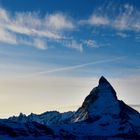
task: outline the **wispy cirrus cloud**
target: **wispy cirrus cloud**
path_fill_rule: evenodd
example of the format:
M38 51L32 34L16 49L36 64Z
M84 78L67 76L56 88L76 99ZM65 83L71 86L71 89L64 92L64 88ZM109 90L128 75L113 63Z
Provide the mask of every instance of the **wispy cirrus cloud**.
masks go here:
M81 39L77 40L72 38L67 40L61 40L57 42L60 43L67 48L79 51L81 54L87 46L87 48L98 48L102 45L98 44L98 42L92 39L85 40L87 39L83 40L85 39L81 40L83 39L79 40Z
M35 40L34 41L34 46L39 49L43 49L41 50L47 49L47 43L41 39L37 39Z
M121 31L132 31L139 32L140 30L140 11L133 6L129 4L124 4L124 5L119 7L120 10L118 12L118 7L114 5L114 7L112 7L105 9L100 8L100 10L94 11L92 15L87 19L86 20L82 20L81 19L80 24L84 25L84 24L88 25L88 24L92 26L104 26L109 28L112 27L114 29ZM113 10L116 10L115 15L113 11Z
M63 33L64 31L71 30L74 28L74 24L73 23L67 16L62 13L47 14L44 16L42 18L38 12L16 12L13 14L3 8L0 8L0 42L7 43L13 45L19 44L31 46L35 46L35 47L40 49L44 49L46 48L46 44L44 40L47 39L55 40L60 39L64 39L65 37L65 35ZM27 38L31 38L33 39L24 40L22 37L22 35L26 36ZM19 37L20 35L20 39Z
M102 25L106 26L104 25L109 25L110 22L108 18L101 15L97 15L93 13L89 18L90 19L85 20L81 20L80 23L81 24L87 24L95 26L104 26Z
M112 21L112 26L117 29L122 30L129 30L136 31L140 31L140 11L136 9L131 5L127 4L125 4L124 7L124 11L117 16L114 21L113 23Z
M16 45L17 44L17 40L15 35L14 34L7 31L2 28L0 28L0 42L6 43L9 44Z
M85 42L84 40L84 45L85 43L88 47L93 48L98 48L99 46L99 44L94 40L86 40Z
M49 29L57 31L56 30L58 31L61 30L66 30L64 29L68 30L69 28L69 30L74 28L75 25L71 22L73 21L70 21L68 17L65 15L61 13L55 13L57 14L50 15L46 17L46 22L45 20L46 24L45 22L47 28L51 28Z
M77 40L72 40L68 42L67 42L66 46L69 48L79 50L77 51L83 52L83 44L80 42L75 41Z
M92 40L87 37L83 38L73 39L74 38L74 34L69 34L72 39L70 39L70 37L67 37L67 32L76 30L79 34L82 30L81 26L91 26L99 28L103 27L109 29L107 28L113 29L117 32L114 34L120 37L125 38L129 36L125 31L129 31L140 32L140 11L133 6L129 4L125 4L120 6L118 12L116 12L118 8L113 5L115 7L107 7L107 9L100 8L100 10L95 10L87 19L75 20L67 15L61 12L57 12L52 14L48 14L42 15L38 12L16 12L12 13L7 10L3 9L5 8L0 8L0 42L1 42L13 45L22 45L31 46L43 50L48 48L49 46L49 41L53 42L57 42L59 39L59 45L64 46L64 47L74 49L80 51L78 52L83 52L84 48L84 46L87 46L91 48L96 48L100 47L96 40ZM115 12L112 12L114 8ZM85 40L83 41L78 41L80 40Z
M6 28L11 31L22 34L33 36L42 37L46 37L52 39L60 39L64 37L60 35L63 30L72 29L74 26L72 22L67 19L65 15L56 13L57 14L52 14L44 16L43 18L39 17L39 14L34 12L27 12L25 13L16 13L13 20L12 19L6 24L5 28ZM60 19L61 21L57 20ZM58 31L59 29L59 33Z

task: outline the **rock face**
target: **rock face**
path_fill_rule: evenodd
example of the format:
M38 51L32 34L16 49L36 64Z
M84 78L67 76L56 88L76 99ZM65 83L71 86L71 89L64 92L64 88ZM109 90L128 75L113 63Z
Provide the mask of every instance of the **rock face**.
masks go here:
M40 136L49 135L57 137L59 139L90 139L97 138L97 139L120 138L139 140L140 138L140 113L135 110L124 103L124 102L117 99L117 96L115 91L109 82L102 76L99 81L98 87L95 87L85 99L81 107L75 112L60 113L56 111L42 113L41 115L32 114L28 116L21 114L17 117L12 117L6 120L0 120L0 135L3 134L5 135L10 133L9 131L16 132L17 136L22 136L23 132L29 136L34 136L36 132ZM15 125L12 124L16 124L16 128Z
M71 121L75 122L85 120L91 120L95 121L98 118L103 115L108 114L116 115L120 113L119 104L118 100L117 99L116 93L115 91L108 81L102 76L99 81L99 85L93 89L90 93L85 99L82 105L75 114Z

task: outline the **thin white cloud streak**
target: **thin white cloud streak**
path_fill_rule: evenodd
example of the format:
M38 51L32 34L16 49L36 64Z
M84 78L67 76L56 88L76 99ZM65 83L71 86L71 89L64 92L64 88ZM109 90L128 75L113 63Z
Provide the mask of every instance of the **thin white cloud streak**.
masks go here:
M65 71L73 70L81 68L92 65L104 63L113 62L119 60L121 60L125 58L123 55L122 57L118 57L110 59L96 61L83 64L76 65L72 66L65 67L53 69L48 71L42 71L38 72L28 75L27 75L27 77L31 77L38 76L40 75L53 73ZM24 77L25 79L26 77L26 76Z
M50 31L43 31L43 29L41 30L39 30L31 28L26 27L19 25L14 24L12 25L7 25L6 28L11 31L16 33L23 34L28 36L39 37L44 37L52 39L59 39L63 38L63 37L56 33L54 33Z

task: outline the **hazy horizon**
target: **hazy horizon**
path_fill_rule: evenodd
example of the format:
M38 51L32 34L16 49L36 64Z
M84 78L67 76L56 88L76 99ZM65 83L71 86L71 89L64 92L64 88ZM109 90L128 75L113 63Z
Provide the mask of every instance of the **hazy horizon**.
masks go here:
M85 98L90 92L92 89L98 85L98 81L100 77L98 78L77 78L67 77L67 79L63 77L64 78L56 77L58 78L51 77L51 79L47 80L45 80L49 78L44 77L44 78L41 82L44 81L42 82L49 86L45 88L43 88L38 86L34 87L34 85L38 85L38 83L40 83L39 79L35 80L37 78L32 79L26 84L25 85L26 80L21 79L21 83L17 85L16 81L14 86L14 84L12 84L12 92L10 89L9 94L12 93L17 90L21 92L19 95L15 94L11 99L12 99L9 104L8 100L9 100L7 97L7 104L5 103L6 106L2 109L2 107L1 111L5 112L0 114L1 119L2 118L7 118L11 116L17 116L21 113L28 115L32 113L40 114L47 111L58 111L62 112L71 111L77 110L82 104ZM131 77L130 79L117 79L119 78L112 79L108 78L108 80L112 85L116 91L118 99L123 101L138 111L140 111L139 98L133 97L133 88L137 86L134 81L138 81L134 78L135 80L130 81ZM25 90L24 92L24 90L20 91L20 89L23 84L25 89ZM37 93L43 89L44 93L40 94ZM31 89L33 91L34 95L28 95L31 93ZM26 90L27 94L25 99L25 97L25 92ZM49 95L46 91L50 91ZM8 89L6 88L8 87L4 87L7 89L2 89L4 90ZM31 102L34 100L36 102ZM10 112L9 109L9 105L10 107ZM14 101L16 101L15 105ZM61 81L61 83L58 82ZM32 82L34 81L35 83ZM55 85L55 90L54 88ZM55 91L60 91L58 92ZM3 100L2 98L1 101ZM45 102L48 101L47 103ZM18 107L17 105L18 102Z

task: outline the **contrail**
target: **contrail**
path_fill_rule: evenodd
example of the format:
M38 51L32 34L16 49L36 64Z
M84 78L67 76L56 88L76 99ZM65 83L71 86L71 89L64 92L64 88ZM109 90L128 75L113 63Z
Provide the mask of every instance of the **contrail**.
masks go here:
M125 57L118 57L116 58L103 60L95 61L96 62L91 62L83 64L76 65L65 67L58 68L46 71L42 71L34 73L30 75L28 75L29 77L32 76L30 77L44 74L46 74L58 72L70 70L81 68L91 65L103 63L112 62L114 61L123 59Z

